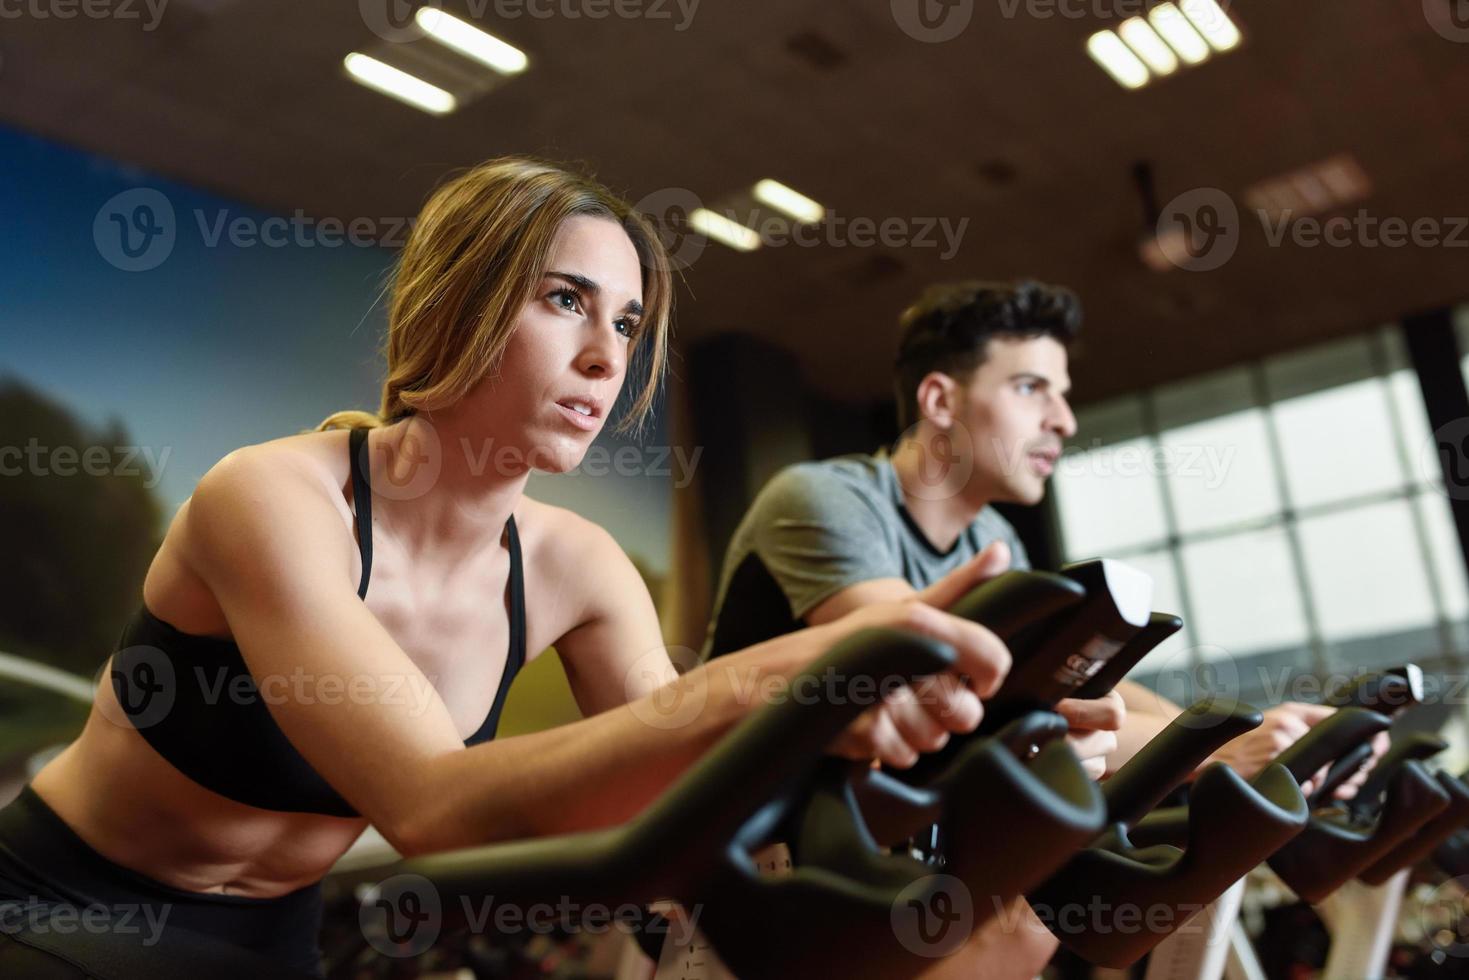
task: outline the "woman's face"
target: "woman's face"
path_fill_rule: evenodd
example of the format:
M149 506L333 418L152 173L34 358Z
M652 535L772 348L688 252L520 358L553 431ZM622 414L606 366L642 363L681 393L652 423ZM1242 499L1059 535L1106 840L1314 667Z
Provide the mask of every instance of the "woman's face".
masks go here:
M575 468L605 423L625 380L630 342L643 325L642 269L637 252L622 226L610 219L580 215L563 221L551 248L547 272L522 311L503 358L500 375L481 382L468 397L495 444L476 448L480 456L501 471L516 471L517 459L528 469L562 472Z

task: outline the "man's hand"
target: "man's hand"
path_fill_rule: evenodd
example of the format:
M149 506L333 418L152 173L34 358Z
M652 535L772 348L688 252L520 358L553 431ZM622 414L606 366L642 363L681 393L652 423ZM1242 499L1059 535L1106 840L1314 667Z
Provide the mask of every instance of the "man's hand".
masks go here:
M1106 774L1108 756L1117 749L1117 731L1123 726L1127 713L1123 699L1119 693L1113 691L1102 697L1094 699L1067 698L1058 702L1055 710L1067 720L1070 729L1067 739L1090 779L1099 780Z
M927 604L940 609L947 609L976 587L1008 570L1012 558L1009 547L1005 542L996 540L989 545L972 559L950 572L937 582L919 591L916 596Z
M1226 762L1246 779L1252 778L1274 761L1281 751L1293 744L1319 722L1332 715L1336 709L1327 706L1297 702L1286 702L1263 711L1264 721L1260 726L1228 743L1207 759L1205 765L1218 761ZM1373 739L1373 758L1333 793L1337 799L1347 799L1353 797L1365 780L1372 763L1388 748L1389 740L1388 733L1382 732ZM1318 772L1301 787L1307 797L1320 785L1330 767Z

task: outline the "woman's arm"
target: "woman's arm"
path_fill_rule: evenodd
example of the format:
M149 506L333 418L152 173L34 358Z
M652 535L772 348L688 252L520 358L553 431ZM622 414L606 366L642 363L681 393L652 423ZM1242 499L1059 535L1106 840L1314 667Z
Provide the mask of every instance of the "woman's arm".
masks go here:
M302 696L272 700L268 709L303 757L404 855L519 837L612 825L638 812L741 717L761 704L754 693L765 676L791 677L845 635L870 625L912 629L953 645L960 657L955 671L967 674L981 695L995 690L1008 667L1008 654L992 633L916 602L875 607L821 629L804 630L725 658L715 669L700 668L642 698L561 728L465 748L443 703L436 696L417 706L393 694L428 681L357 596L351 573L352 543L320 479L281 456L246 449L228 456L201 481L188 513L188 560L214 594L257 685L274 676L289 677ZM865 714L870 754L884 755L879 730L882 708ZM972 690L953 694L960 713ZM306 685L295 684L296 671L305 670Z
M561 613L567 625L554 645L582 715L592 716L648 694L678 677L664 645L657 611L641 575L616 540L604 529L590 521L557 508L546 508L548 522L540 552L564 602L572 607Z

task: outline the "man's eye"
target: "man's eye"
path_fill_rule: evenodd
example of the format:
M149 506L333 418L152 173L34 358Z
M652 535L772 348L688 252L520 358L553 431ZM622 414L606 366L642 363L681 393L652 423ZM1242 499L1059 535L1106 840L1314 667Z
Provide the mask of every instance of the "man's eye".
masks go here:
M1023 395L1028 395L1033 394L1039 389L1035 382L1020 382L1017 386L1018 392Z

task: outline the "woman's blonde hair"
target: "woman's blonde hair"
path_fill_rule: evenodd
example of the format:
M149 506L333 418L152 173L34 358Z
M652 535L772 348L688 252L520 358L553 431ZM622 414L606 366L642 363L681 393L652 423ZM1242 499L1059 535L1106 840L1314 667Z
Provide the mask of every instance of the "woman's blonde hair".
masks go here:
M666 366L673 293L671 266L665 248L645 218L597 182L538 159L506 157L488 161L440 185L426 203L397 262L392 284L385 354L387 370L379 412L341 411L326 418L316 429L373 427L392 423L423 410L430 411L452 405L497 368L523 308L545 274L554 237L565 219L583 215L616 220L628 234L642 264L645 313L641 328L629 345L629 375L637 362L645 367L644 383L616 429L637 430L648 415Z

